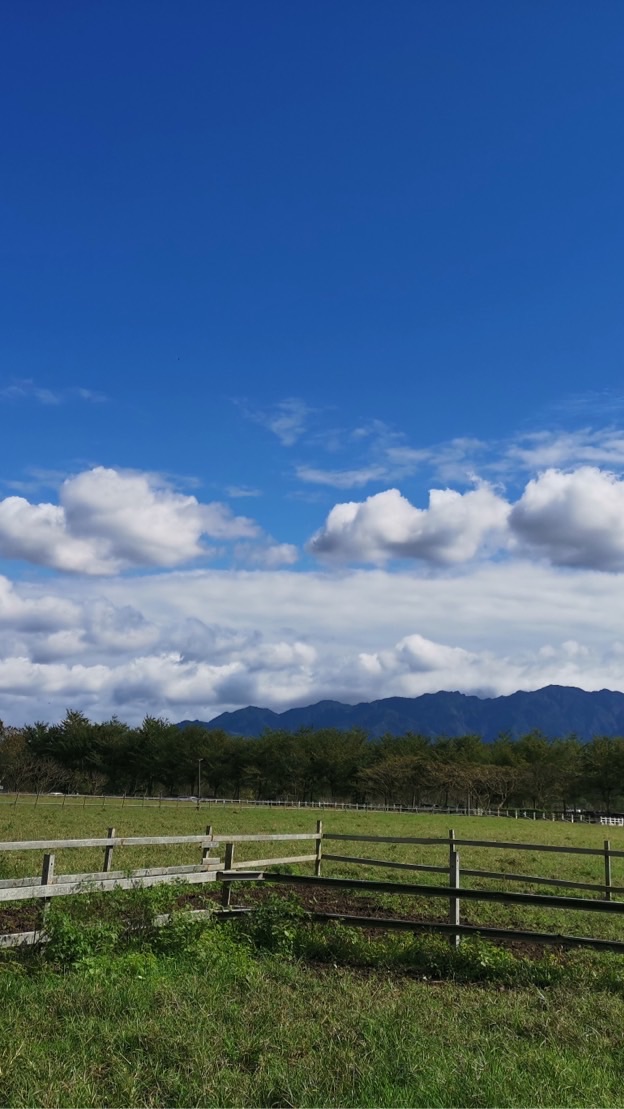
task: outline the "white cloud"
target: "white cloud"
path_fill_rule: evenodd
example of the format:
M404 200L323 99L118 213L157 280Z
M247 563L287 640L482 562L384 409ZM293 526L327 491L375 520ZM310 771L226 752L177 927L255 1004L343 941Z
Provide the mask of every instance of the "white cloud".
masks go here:
M313 554L343 560L380 563L392 558L420 559L437 564L451 564L473 558L486 538L493 534L503 535L509 509L509 505L486 484L464 494L449 489L431 490L428 509L415 508L396 488L369 497L366 501L338 504L330 512L323 527L314 535L309 545Z
M602 465L616 468L624 466L624 432L620 429L611 427L598 429L586 428L569 431L540 431L522 436L505 448L504 455L506 462L530 471L542 470L546 468L577 467L583 464Z
M9 384L0 388L0 399L7 401L18 401L32 399L44 405L53 406L60 404L62 399L61 394L44 387L40 387L31 379L19 379L13 381Z
M510 525L516 536L533 550L547 557L554 565L589 568L612 571L624 569L624 481L613 474L593 467L584 467L569 473L551 468L528 483L522 496L511 512Z
M52 390L38 385L33 379L13 379L9 384L0 387L0 400L13 402L33 400L45 406L57 406L71 399L75 399L91 403L103 403L107 398L101 393L84 387L71 387Z
M61 629L77 627L81 620L82 611L80 605L62 596L54 595L37 594L31 597L21 594L9 579L0 575L0 629L12 629L29 632L55 631Z
M66 571L93 573L111 573L121 568L118 560L107 559L101 545L71 535L67 529L64 508L50 504L32 504L21 497L9 497L0 502L0 555L5 558L20 559Z
M262 491L252 487L237 485L228 485L225 491L229 497L234 499L243 498L254 498L262 496Z
M324 485L336 488L352 488L365 485L373 481L384 480L388 475L388 469L384 466L372 466L343 470L325 470L300 464L296 469L296 476L301 480L307 483Z
M239 554L240 560L252 566L263 567L269 569L281 566L290 566L298 561L299 553L296 545L285 543L261 543L254 546L235 548L235 555Z
M156 476L97 467L64 480L60 489L59 504L33 504L22 497L8 497L0 502L0 555L6 558L21 559L60 570L90 574L111 574L135 566L174 566L208 553L202 542L204 535L217 541L259 537L260 529L252 520L234 514L221 503L201 504L195 497L177 493Z
M588 465L569 472L551 468L529 481L517 502L513 506L485 482L463 494L451 489L432 489L426 510L415 507L394 488L359 501L336 504L309 543L310 552L320 557L341 561L381 563L398 558L417 559L438 567L463 562L476 556L521 547L528 555L547 558L553 565L611 571L624 570L624 478Z
M306 428L309 417L315 411L300 398L292 397L284 400L270 408L264 409L245 409L246 416L271 431L280 441L285 446L293 446L303 434Z
M529 652L513 652L500 656L489 650L472 651L429 640L417 633L401 639L394 647L374 653L361 653L358 661L371 689L382 695L413 697L443 689L481 696L509 695L519 689L534 690L549 684L580 687L591 690L605 688L622 689L624 678L624 646L617 639L600 650L591 649L575 640L565 640L556 645L546 644Z
M149 712L208 720L224 709L253 703L279 709L329 698L354 702L392 695L413 696L446 688L491 695L553 683L624 690L624 591L619 577L591 571L569 571L510 558L505 563L475 563L468 570L436 576L376 569L329 572L192 570L119 578L49 580L39 585L0 581L0 717L15 723L41 718L58 720L68 706L80 708L99 720L115 712L133 722Z

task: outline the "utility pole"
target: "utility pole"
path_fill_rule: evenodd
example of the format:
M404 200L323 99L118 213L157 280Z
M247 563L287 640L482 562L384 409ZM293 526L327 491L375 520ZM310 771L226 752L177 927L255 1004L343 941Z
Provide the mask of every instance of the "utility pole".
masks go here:
M198 812L200 808L201 796L201 763L203 762L203 758L198 758L198 788L197 807Z

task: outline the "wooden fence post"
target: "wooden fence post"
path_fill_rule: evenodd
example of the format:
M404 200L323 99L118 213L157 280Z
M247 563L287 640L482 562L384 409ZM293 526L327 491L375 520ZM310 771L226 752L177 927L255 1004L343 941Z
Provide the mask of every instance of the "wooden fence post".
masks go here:
M320 837L316 842L315 877L321 877L322 850L322 844L323 822L322 820L318 820L316 825L317 833Z
M41 877L41 885L47 886L54 881L54 877L55 855L46 853L43 858ZM50 902L50 898L44 898L43 903L42 916L44 925L49 908Z
M225 847L224 866L224 870L231 870L232 868L234 857L234 843L227 843ZM222 908L229 908L231 901L231 886L228 881L224 881L222 892Z
M605 899L609 901L612 900L611 888L612 880L611 869L610 840L604 840L604 859L605 881L606 890L605 891Z
M103 872L109 872L112 868L113 846L107 846L104 851L104 857ZM107 829L107 838L114 838L116 834L115 827Z
M203 846L202 849L201 862L204 863L206 862L210 855L211 845ZM206 836L212 836L213 832L212 826L210 823L206 828Z

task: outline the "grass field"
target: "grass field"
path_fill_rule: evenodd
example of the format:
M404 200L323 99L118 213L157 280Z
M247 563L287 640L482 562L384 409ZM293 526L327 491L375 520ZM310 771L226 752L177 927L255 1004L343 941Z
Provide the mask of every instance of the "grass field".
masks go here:
M215 834L267 832L315 832L317 815L323 816L324 832L398 836L447 836L451 820L457 837L602 849L607 833L613 849L624 850L624 829L558 822L517 820L502 818L351 812L314 812L292 809L228 807L203 805L200 812L190 803L178 806L115 806L95 798L83 809L82 804L62 806L59 799L46 798L46 804L0 804L0 840L102 836L113 825L119 835L200 834L211 822ZM463 922L618 939L624 939L624 918L604 916L600 914L472 902L462 905ZM605 879L602 857L460 847L461 865L466 868L544 876L599 883ZM448 865L447 846L326 842L325 849L334 853L443 866ZM200 848L173 846L116 850L114 868L198 862ZM325 862L323 874L446 886L446 876ZM56 852L56 873L96 871L102 866L102 849L76 849ZM35 852L0 854L0 877L20 877L39 873L42 856ZM307 844L237 844L235 857L240 860L308 852ZM590 896L598 895L528 883L509 884L468 877L461 879L466 887ZM438 899L409 899L422 918L446 919L448 904ZM407 899L379 895L376 900L390 911L405 906ZM612 882L624 888L624 859L613 859ZM294 867L294 872L309 873L311 867Z
M582 953L543 959L533 951L527 961L468 943L454 956L443 940L413 942L411 937L353 936L348 930L279 928L263 946L240 934L234 925L212 925L200 932L175 931L157 943L114 940L97 951L76 950L74 957L61 956L73 934L62 930L58 958L6 953L0 963L0 1103L7 1106L622 1106L624 1078L624 957ZM119 834L195 834L212 822L215 833L315 831L316 814L298 810L129 807L19 804L15 806L0 804L0 840L101 835L113 824ZM487 818L453 817L457 837L602 847L605 828ZM479 904L463 905L461 919L622 938L623 918ZM602 861L599 857L463 848L463 866L602 881ZM449 817L324 812L325 831L389 835L447 835ZM332 851L444 865L447 848L415 845L333 844ZM197 848L116 850L115 867L198 861ZM323 873L441 883L439 876L325 863ZM57 871L84 871L101 866L102 851L57 852ZM37 851L2 855L2 876L36 874L42 861ZM377 903L404 909L409 900L416 915L446 917L446 903L424 898L380 898ZM607 829L613 848L624 849L624 829ZM624 886L624 860L613 860L613 882ZM262 856L286 853L282 844L262 844ZM259 845L240 845L238 858L257 856Z

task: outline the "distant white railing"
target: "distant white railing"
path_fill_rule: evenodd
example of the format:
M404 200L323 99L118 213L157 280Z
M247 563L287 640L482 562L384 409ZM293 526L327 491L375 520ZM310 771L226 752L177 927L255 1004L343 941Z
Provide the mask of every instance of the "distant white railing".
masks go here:
M624 826L624 817L609 817L590 811L568 810L536 810L528 808L500 808L486 809L476 806L416 806L346 802L323 800L307 801L204 797L199 800L196 796L174 797L129 794L121 795L105 794L90 794L8 793L0 791L0 805L33 804L37 806L51 805L84 807L97 805L104 809L107 805L132 808L141 807L194 805L203 809L207 806L239 806L339 811L408 813L415 814L485 816L501 818L611 824L615 826Z

